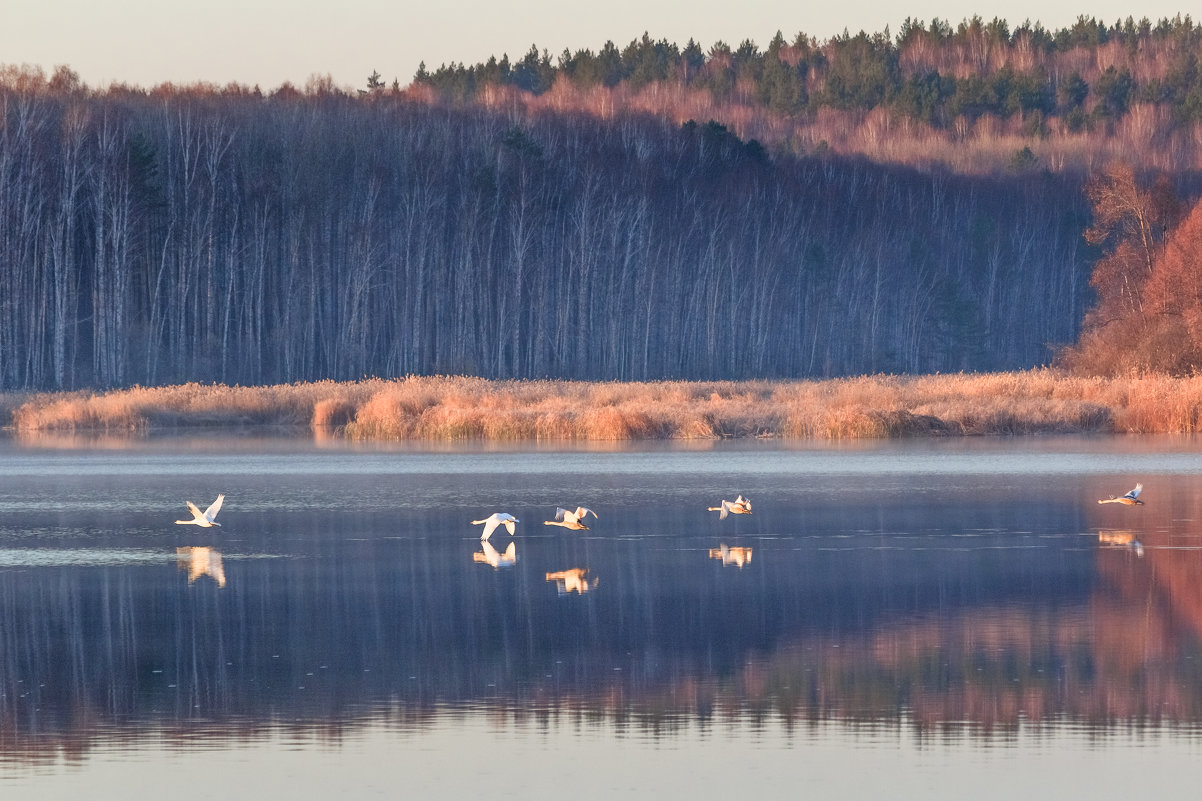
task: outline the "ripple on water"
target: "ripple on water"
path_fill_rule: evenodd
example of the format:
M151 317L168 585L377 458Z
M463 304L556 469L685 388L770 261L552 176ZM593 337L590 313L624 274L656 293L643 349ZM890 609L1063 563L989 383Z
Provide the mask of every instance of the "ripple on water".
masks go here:
M0 568L7 567L107 566L174 561L177 554L159 549L137 548L0 548Z

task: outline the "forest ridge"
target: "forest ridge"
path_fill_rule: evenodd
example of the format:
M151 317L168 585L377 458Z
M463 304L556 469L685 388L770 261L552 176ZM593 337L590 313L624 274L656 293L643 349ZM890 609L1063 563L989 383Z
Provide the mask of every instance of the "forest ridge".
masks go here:
M645 35L620 49L609 41L599 50L565 50L557 57L534 46L517 61L503 55L471 66L455 63L418 70L412 86L443 100L612 113L615 108L666 115L675 121L717 119L740 135L797 154L827 150L867 155L877 161L925 165L943 163L962 172L1028 168L1089 170L1120 154L1140 166L1171 170L1202 167L1202 65L1202 29L1187 16L1157 21L1128 19L1109 25L1084 15L1070 28L1052 31L1027 21L1012 30L1005 20L966 19L957 25L935 18L928 24L908 18L894 38L888 33L843 33L824 42L801 32L788 42L779 31L764 50L748 39L733 48L720 40L706 50L692 39L682 46ZM369 77L368 91L383 91L387 87L378 74Z

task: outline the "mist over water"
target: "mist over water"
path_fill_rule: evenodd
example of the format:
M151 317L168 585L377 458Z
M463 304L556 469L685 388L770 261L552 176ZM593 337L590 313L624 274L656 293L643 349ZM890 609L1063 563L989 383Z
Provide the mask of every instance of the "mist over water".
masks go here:
M803 778L807 788L854 798L927 787L940 772L1007 776L1018 762L1038 766L1044 784L1114 798L1130 779L1101 780L1137 752L1159 767L1135 791L1185 778L1169 755L1196 753L1202 731L1202 461L1188 439L1033 438L791 447L777 443L591 448L321 448L276 441L158 440L102 449L77 442L0 447L0 784L42 797L125 797L132 772L214 767L249 791L281 781L292 798L395 796L399 788L546 795L583 765L593 765L583 797L685 790L702 799L756 786L756 774ZM174 525L190 499L203 509L221 492L227 496L215 529ZM485 545L469 521L506 510L521 520L514 538L501 527ZM588 532L545 526L559 506L594 508ZM705 509L742 493L753 501L753 514L720 518ZM1096 504L1144 482L1141 508ZM180 789L183 798L218 797L200 785ZM719 771L725 756L748 770ZM894 778L880 785L865 764Z

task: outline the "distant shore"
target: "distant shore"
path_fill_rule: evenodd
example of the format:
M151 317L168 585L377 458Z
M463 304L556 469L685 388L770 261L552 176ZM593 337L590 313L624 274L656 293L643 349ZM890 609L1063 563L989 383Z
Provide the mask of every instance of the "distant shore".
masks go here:
M1115 378L1079 377L1050 368L1016 372L914 376L879 375L825 380L601 382L540 380L510 381L454 376L416 377L339 382L328 381L257 387L190 384L153 388L0 395L0 418L13 432L53 432L156 433L190 428L289 427L301 432L364 441L542 441L771 438L824 440L937 436L1081 433L1196 433L1202 423L1202 378L1158 376Z

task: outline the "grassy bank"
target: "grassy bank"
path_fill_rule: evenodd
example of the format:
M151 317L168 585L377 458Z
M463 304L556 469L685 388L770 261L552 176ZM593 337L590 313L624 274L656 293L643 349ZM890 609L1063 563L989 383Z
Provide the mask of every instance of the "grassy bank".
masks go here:
M0 396L0 411L17 431L148 431L197 426L295 426L363 440L622 440L682 438L765 437L830 439L1040 433L1194 433L1202 420L1202 378L1147 376L1117 379L1085 378L1044 369L1021 372L919 376L873 376L817 381L591 383L559 381L495 381L466 377L425 377L251 387L194 384L109 391Z

